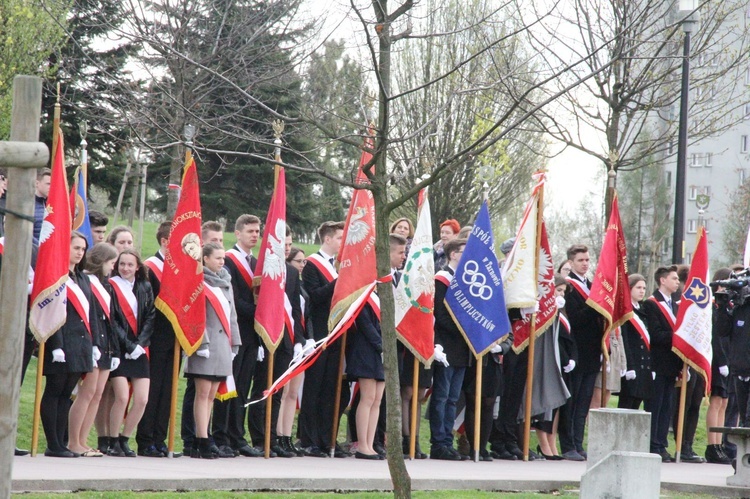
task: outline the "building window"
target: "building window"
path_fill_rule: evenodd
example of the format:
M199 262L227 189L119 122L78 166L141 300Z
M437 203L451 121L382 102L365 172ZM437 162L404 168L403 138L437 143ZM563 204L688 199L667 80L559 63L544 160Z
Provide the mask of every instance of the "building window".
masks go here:
M687 233L693 234L697 232L697 220L695 219L690 219L686 222L688 222L687 227Z
M745 169L739 169L739 184L743 186L747 178L747 173Z
M692 153L690 156L690 166L693 167L697 167L702 166L702 159L701 154L696 153Z
M692 253L686 253L686 255L685 264L690 265L692 260Z
M707 167L711 167L713 166L712 159L712 153L706 153L705 156L705 166Z
M666 183L668 188L671 188L672 173L671 171L667 171L666 174Z
M749 66L746 70L745 79L745 85L750 85L750 68Z
M703 87L697 87L695 88L696 94L696 100L701 100L701 99L703 96Z
M668 144L668 154L671 155L674 153L674 141L672 140L670 140Z
M744 119L750 119L750 103L746 103L744 106Z
M665 238L662 243L662 247L661 249L662 255L666 255L669 254L669 248L670 250L669 244L669 240Z
M742 135L741 138L741 153L747 153L750 145L750 141L748 135Z
M688 200L693 201L695 200L698 194L698 187L694 186L690 186L688 189Z

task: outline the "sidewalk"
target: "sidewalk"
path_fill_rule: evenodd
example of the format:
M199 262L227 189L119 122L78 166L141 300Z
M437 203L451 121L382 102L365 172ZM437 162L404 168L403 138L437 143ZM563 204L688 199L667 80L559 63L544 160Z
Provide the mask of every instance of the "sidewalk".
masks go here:
M201 460L184 457L176 459L138 457L134 458L116 458L108 457L67 459L25 456L14 458L12 491L16 493L49 491L106 490L274 490L343 491L390 490L391 484L386 461L375 462L352 459L309 458L271 459L237 457L233 459ZM550 491L564 488L577 489L586 464L566 461L528 462L499 461L478 463L424 460L407 462L414 490L459 489L513 491ZM734 472L730 466L707 464L662 464L661 489L708 494L719 497L749 497L750 490L726 486L726 478Z

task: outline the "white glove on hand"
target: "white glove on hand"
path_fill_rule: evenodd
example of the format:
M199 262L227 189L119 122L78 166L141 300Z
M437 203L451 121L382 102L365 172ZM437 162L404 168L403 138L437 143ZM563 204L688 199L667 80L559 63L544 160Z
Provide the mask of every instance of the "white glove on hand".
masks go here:
M195 352L196 355L207 359L210 357L210 353L209 349L200 349Z
M134 351L130 353L130 354L125 354L127 359L129 355L129 359L136 360L145 353L145 349L141 346L137 344L134 350Z
M119 367L120 363L120 359L116 357L113 357L111 360L111 370L115 370Z
M447 356L444 352L442 345L437 344L434 348L434 359L444 365L444 367L449 367L449 362L448 364Z
M520 308L520 313L523 315L530 315L534 313L539 313L540 309L539 301L537 301L534 306L530 307Z
M502 353L503 348L502 347L500 344L496 344L490 349L490 353L496 354L501 353Z
M691 379L691 372L688 368L687 373L687 381L688 383Z
M719 367L719 371L721 375L721 376L726 377L729 375L729 370L728 366L724 365Z
M298 358L302 356L303 354L303 345L299 343L295 343L294 345L293 352L293 358Z
M236 352L232 352L232 361L236 358L237 354Z
M656 373L652 371L652 380L655 380L656 374Z
M571 359L567 365L563 368L563 370L565 373L569 373L576 367L576 363L575 360Z
M92 357L95 362L101 359L101 352L99 348L97 346L93 346L92 351Z
M636 378L636 372L633 370L629 370L625 372L625 379L628 380L632 380Z
M264 360L265 356L264 350L262 346L260 346L258 350L257 359L257 361L261 362Z
M64 351L62 349L58 348L52 351L52 358L53 356L52 362L58 362L62 363L66 362L65 355Z
M303 351L305 355L309 355L315 348L316 343L314 339L307 339L304 345L303 350Z

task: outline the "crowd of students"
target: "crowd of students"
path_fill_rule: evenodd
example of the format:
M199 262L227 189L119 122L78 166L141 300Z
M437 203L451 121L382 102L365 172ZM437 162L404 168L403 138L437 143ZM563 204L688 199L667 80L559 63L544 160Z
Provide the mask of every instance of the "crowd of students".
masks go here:
M171 222L162 222L155 235L161 249L145 260L133 249L133 232L122 225L107 232L108 217L92 211L90 215L94 244L90 249L82 233L71 233L67 317L61 328L47 341L43 361L46 384L41 401L41 418L48 445L44 455L55 457L166 457L170 399L175 353L175 336L170 322L153 304L158 295ZM611 333L605 383L602 387L602 317L586 303L589 288L590 258L586 245L572 245L554 280L558 316L535 349L535 378L531 420L540 443L529 459L585 461L584 433L588 412L616 392L620 408L643 409L651 413L651 450L667 462L674 460L667 450L670 427L676 428L676 384L683 362L670 350L677 306L687 267L660 267L653 276L658 289L647 299L646 278L635 273L628 277L635 317ZM227 251L223 242L224 226L212 220L202 226L202 264L207 301L205 334L197 350L184 358L185 388L180 426L185 455L206 459L264 456L266 404L244 405L261 397L266 386L269 352L254 329L255 301L252 288L262 221L245 213L233 224L237 243ZM477 451L482 461L523 459L521 433L528 350L514 353L512 333L498 342L478 365L443 299L460 261L470 228L462 229L456 220L444 221L435 248L435 354L431 369L420 365L417 383L412 378L413 354L399 343L398 354L402 404L402 452L409 454L411 399L418 396L418 419L424 402L429 399L430 459L466 460ZM308 370L295 378L272 398L271 456L385 458L385 441L383 345L378 314L367 304L357 318L346 346L346 383L338 384L341 341L328 346ZM274 379L284 372L292 359L307 355L328 332L328 319L337 273L335 258L342 246L343 222L325 222L318 227L319 251L309 255L294 245L288 229L285 244L289 319L281 345L274 351ZM718 426L746 420L747 380L742 359L730 363L727 344L737 341L728 312L714 306L713 373L707 426ZM705 459L692 451L704 387L703 378L690 370L681 461L729 464L734 450L715 433L709 433ZM411 220L402 217L391 225L390 258L394 287L398 284L414 231ZM331 432L348 405L351 446L340 446ZM49 170L38 176L36 200L43 208L49 185ZM33 338L27 331L23 367L24 375L35 346ZM481 387L480 428L474 428L474 394ZM99 439L94 449L87 444L93 426ZM474 386L476 369L483 369L483 386ZM522 320L522 310L509 310L511 320ZM427 459L417 439L416 459ZM720 269L714 279L728 277L730 269ZM473 449L474 433L479 431L480 448ZM500 246L504 254L511 250L512 240ZM292 432L298 405L297 435ZM466 424L456 424L463 409ZM337 394L343 402L335 415ZM733 403L736 382L739 404ZM135 431L135 451L129 441Z

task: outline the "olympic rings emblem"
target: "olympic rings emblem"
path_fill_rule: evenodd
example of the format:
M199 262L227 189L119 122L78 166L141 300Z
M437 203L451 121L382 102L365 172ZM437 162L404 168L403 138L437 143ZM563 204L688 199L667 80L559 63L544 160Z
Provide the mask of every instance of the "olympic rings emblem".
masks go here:
M462 278L464 284L469 285L469 293L473 296L482 299L486 301L492 298L493 292L492 288L486 284L486 279L485 275L479 272L479 266L477 262L473 260L469 260L464 266L464 271Z

